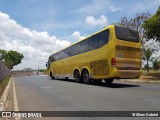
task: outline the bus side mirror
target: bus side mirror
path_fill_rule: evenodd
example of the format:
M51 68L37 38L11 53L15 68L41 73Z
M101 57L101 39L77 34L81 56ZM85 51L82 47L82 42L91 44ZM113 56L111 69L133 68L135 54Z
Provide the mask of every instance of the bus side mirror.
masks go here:
M49 62L46 63L47 70L49 70L50 66Z
M48 62L46 62L46 67L48 67Z

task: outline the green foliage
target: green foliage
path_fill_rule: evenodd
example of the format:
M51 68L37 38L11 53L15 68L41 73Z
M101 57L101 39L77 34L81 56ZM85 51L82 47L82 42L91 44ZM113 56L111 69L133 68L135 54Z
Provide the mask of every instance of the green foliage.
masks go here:
M149 48L145 49L144 47L142 50L142 59L148 63L145 65L145 67L149 73L149 68L150 70L149 65L149 61L151 61L152 60L153 50Z
M145 30L145 34L144 35L149 39L154 39L159 42L160 42L160 5L156 13L157 14L155 14L150 18L147 20L145 20L143 26Z
M13 69L13 66L20 64L22 59L24 58L23 54L19 53L16 51L11 51L13 50L8 51L8 52L4 50L0 50L0 60L4 60L4 62L9 69Z
M2 93L5 89L5 88L7 85L11 77L12 76L9 76L7 77L3 80L0 82L0 93Z
M38 71L43 72L47 72L47 70L45 69L41 69Z
M153 65L153 69L156 71L158 71L160 68L160 60L156 59L152 61Z
M0 50L0 60L4 60L7 53L7 51L5 50Z
M160 6L159 6L156 13L158 15L160 15Z
M143 49L142 52L143 57L141 58L144 60L149 60L151 57L153 53L153 52L154 51L149 48L145 49Z
M14 63L13 64L12 60L8 59L5 60L5 64L9 69L13 69Z

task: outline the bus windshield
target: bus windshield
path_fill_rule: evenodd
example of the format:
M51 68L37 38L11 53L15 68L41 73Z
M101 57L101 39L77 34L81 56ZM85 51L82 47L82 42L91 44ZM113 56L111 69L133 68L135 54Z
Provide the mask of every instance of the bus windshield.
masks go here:
M117 26L115 26L115 30L117 39L123 40L131 42L137 42L138 44L139 40L139 35L138 31L130 29L130 28L123 27Z

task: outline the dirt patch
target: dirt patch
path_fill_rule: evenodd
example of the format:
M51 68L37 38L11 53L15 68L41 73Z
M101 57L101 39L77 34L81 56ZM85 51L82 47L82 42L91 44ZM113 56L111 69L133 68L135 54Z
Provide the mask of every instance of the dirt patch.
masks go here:
M149 80L160 81L160 77L152 76L146 76L142 75L139 79L144 80Z

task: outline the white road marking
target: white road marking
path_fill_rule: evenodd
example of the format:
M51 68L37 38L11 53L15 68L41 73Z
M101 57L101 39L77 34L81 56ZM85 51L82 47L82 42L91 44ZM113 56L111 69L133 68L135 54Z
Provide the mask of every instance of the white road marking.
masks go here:
M47 75L39 75L42 76L49 76Z
M17 99L16 92L14 78L13 81L13 90L14 102L14 111L19 111L19 109ZM20 120L20 117L16 117L15 120Z
M48 88L52 88L48 86L43 86L45 87L40 87L45 89Z

